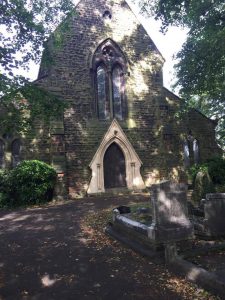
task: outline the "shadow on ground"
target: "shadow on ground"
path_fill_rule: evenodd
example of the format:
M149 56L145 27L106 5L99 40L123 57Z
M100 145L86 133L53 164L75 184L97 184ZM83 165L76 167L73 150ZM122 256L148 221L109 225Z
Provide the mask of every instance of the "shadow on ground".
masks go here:
M171 275L163 266L159 266L117 243L112 241L101 232L101 238L105 243L98 244L98 236L92 228L84 225L83 221L88 216L95 215L105 209L138 201L130 196L126 196L118 199L112 198L88 198L67 203L47 207L4 212L0 212L0 299L8 299L17 300L21 299L42 300L61 299L66 300L73 299L155 299L194 299L209 299L201 297L197 298L198 289ZM148 200L144 195L140 201Z

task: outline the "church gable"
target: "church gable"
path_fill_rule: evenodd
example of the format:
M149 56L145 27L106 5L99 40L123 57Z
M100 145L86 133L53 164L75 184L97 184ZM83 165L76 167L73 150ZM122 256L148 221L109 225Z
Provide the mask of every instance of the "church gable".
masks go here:
M163 87L162 67L164 60L151 39L126 2L122 0L81 0L75 10L55 32L50 39L45 52L51 58L47 66L43 57L37 84L55 94L68 104L62 119L56 121L45 140L40 138L36 144L40 145L39 158L49 162L57 167L57 172L62 174L63 185L72 197L86 193L95 193L102 192L115 187L125 187L129 189L141 189L163 179L184 180L184 139L190 132L187 118L181 121L176 119L175 115L180 106L181 100ZM216 149L213 139L213 129L209 125L204 132L199 128L193 132L193 141L197 141L200 151L200 159L206 159L211 155L202 142L207 136L211 136L210 140L212 145L211 149ZM5 140L0 143L0 164L4 163ZM27 145L27 157L33 157L32 147Z
M81 0L78 4L74 14L67 20L68 26L68 30L60 33L61 28L53 35L53 39L60 40L61 44L59 45L50 39L48 51L53 58L53 64L48 67L48 71L45 70L44 62L42 63L39 74L39 79L45 75L47 76L43 83L55 89L60 94L67 94L67 100L71 99L75 100L72 94L76 91L77 98L85 98L92 102L92 98L93 79L90 69L90 65L93 55L100 44L109 38L117 44L126 57L128 62L128 70L126 78L128 85L127 93L135 97L142 97L148 90L149 83L152 86L159 83L162 86L162 68L163 60L155 45L125 1L119 0L100 0L96 1L88 0Z

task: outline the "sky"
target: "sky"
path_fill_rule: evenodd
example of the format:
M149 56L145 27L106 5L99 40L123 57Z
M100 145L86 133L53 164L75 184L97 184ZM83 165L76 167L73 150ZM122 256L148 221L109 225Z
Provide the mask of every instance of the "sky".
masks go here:
M134 4L132 0L126 0L138 18L141 23L142 23L146 30L166 61L164 65L163 71L164 77L164 86L171 90L171 86L176 80L173 67L176 62L173 57L181 48L183 43L185 42L186 38L187 29L183 29L176 27L170 27L165 35L160 32L160 22L153 19L155 18L148 18L143 16L140 12L140 8ZM31 81L36 79L38 74L39 66L31 62L29 67L30 67L29 71L25 71L21 69L16 72L18 75L22 75L26 77L30 78ZM74 0L75 5L79 0Z
M155 18L145 17L140 12L140 8L134 4L132 0L126 0L146 30L158 49L161 53L165 60L163 71L164 79L164 86L169 89L171 89L171 86L176 80L174 72L174 65L176 62L173 57L181 48L183 43L186 41L187 35L188 30L180 28L174 26L170 26L166 34L161 33L160 30L161 22L154 20Z

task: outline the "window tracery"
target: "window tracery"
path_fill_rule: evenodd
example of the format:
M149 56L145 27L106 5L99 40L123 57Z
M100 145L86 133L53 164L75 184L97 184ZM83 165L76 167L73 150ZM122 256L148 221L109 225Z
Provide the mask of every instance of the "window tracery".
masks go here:
M199 152L199 143L197 139L192 136L191 132L190 131L187 137L184 141L183 147L184 151L184 163L185 167L190 167L190 165L194 164L198 164L199 162L200 157Z
M99 46L94 54L93 59L93 63L94 79L96 94L96 107L98 118L102 120L106 120L112 118L116 118L120 120L124 119L126 110L125 87L126 61L124 55L116 44L112 41L108 39Z

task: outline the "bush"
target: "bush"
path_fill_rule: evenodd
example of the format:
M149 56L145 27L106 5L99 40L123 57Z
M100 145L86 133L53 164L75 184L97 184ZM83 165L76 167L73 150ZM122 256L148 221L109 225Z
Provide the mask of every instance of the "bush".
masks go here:
M196 165L190 168L189 173L190 174L193 181L194 183L197 174L199 173L197 172L204 172L205 174L207 171L214 185L224 185L225 183L225 159L219 157L215 157L213 158L208 160L204 163L199 165Z
M192 180L194 184L194 189L193 193L192 198L195 202L199 202L202 198L205 198L206 193L220 192L224 192L225 190L225 160L222 158L218 157L214 157L214 158L207 160L204 164L192 166L189 171L189 175L191 175Z
M4 170L0 170L0 207L7 207L9 202L8 195L10 191L10 188L8 178L8 172Z
M2 192L3 196L2 205L6 202L5 198L7 198L7 206L17 206L37 204L47 202L52 199L57 176L56 171L52 167L45 163L37 160L22 161L16 168L11 171L6 175L4 175L2 180L3 184Z
M0 194L3 190L4 182L5 179L6 173L5 171L0 169Z
M209 175L207 171L199 171L196 176L194 184L194 188L192 196L192 200L197 204L200 204L201 199L205 198L206 194L209 193L213 193L215 192L215 188Z
M190 168L188 172L190 174L188 174L190 177L193 183L195 182L196 177L199 172L208 173L208 166L206 164L202 164L200 165L195 165L191 167Z
M219 158L220 157L216 157L212 159L211 159L206 162L208 166L208 171L211 178L214 184L218 184L221 185L225 184L225 159Z

